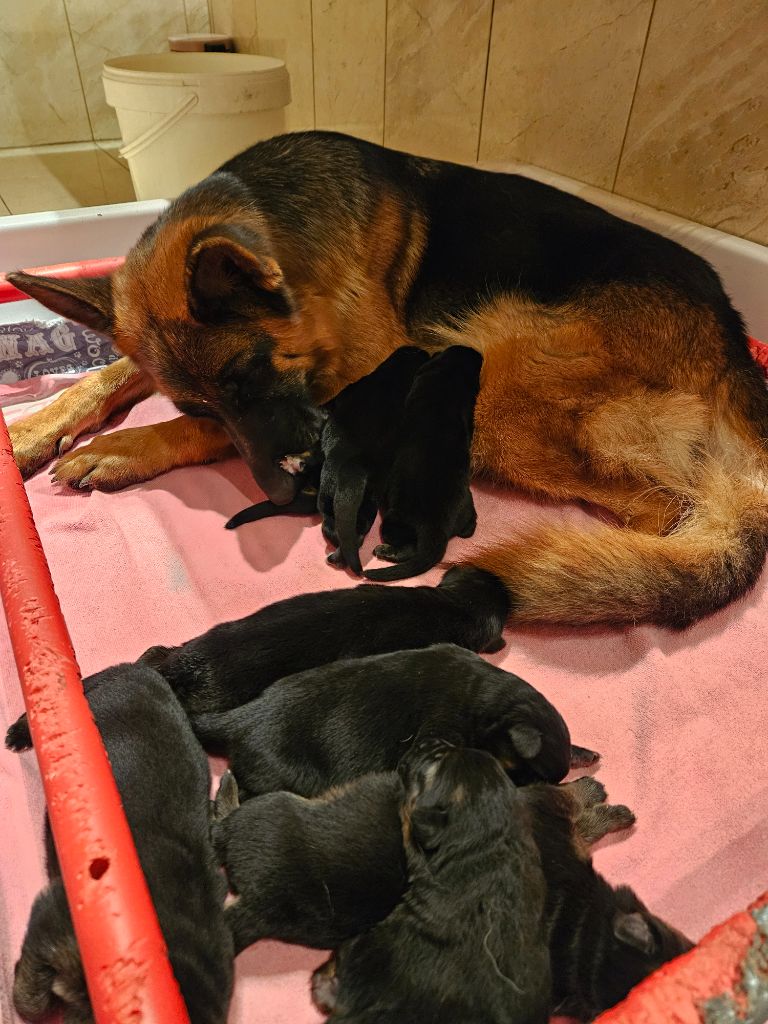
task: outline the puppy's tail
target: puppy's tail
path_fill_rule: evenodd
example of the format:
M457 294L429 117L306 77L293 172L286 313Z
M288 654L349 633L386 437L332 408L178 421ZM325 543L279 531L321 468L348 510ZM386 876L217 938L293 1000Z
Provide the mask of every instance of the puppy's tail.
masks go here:
M358 514L364 500L368 481L367 476L356 463L349 472L340 472L338 484L334 497L334 515L336 532L339 544L339 550L343 564L358 576L362 576L362 567L359 553Z
M225 525L225 529L235 529L244 524L282 515L310 516L318 514L317 505L317 491L302 491L288 505L279 506L268 500L255 504L244 509L229 519Z
M24 713L8 728L5 739L5 745L8 750L15 752L21 752L32 748L32 742L27 714Z
M406 579L420 575L428 571L440 562L445 554L447 546L447 538L433 534L431 537L419 537L415 554L412 558L385 568L366 570L364 574L365 578L378 582L392 582Z

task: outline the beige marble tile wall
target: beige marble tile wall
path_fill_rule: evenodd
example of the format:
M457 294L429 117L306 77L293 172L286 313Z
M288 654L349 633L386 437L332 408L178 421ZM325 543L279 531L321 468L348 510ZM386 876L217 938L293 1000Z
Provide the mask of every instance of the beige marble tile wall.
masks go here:
M467 162L513 160L532 163L758 241L768 242L768 63L764 54L768 33L767 0L209 0L215 30L233 32L243 49L281 56L290 68L294 100L289 112L290 128L331 127L421 154Z
M761 0L658 0L656 2L614 189L618 193L752 240L768 244L768 2Z
M0 106L4 112L0 124L0 149L116 138L118 131L115 114L105 103L101 81L101 66L106 58L134 52L150 52L164 49L169 34L209 30L208 0L30 0L9 3L0 37Z

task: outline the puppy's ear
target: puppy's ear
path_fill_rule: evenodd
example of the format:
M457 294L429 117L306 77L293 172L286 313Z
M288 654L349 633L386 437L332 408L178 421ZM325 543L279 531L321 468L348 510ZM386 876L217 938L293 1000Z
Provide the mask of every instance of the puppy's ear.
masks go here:
M530 760L536 756L540 751L542 746L542 740L540 732L532 726L522 725L514 725L509 730L509 737L518 756L525 760Z
M7 279L12 285L38 301L54 312L101 333L111 334L113 330L113 312L111 276L71 279L61 279L32 275L19 271L7 274Z
M435 805L427 807L415 807L411 814L411 836L414 843L424 851L428 853L438 848L442 840L449 816L447 808Z
M204 230L195 237L188 252L186 267L188 302L191 315L200 323L214 325L252 316L260 309L290 316L294 310L294 302L285 281L282 269L256 234L246 228L231 224L221 224Z
M640 912L632 912L628 913L619 911L614 917L613 926L614 935L619 941L636 949L647 956L653 955L656 948L656 942L652 931L648 922Z

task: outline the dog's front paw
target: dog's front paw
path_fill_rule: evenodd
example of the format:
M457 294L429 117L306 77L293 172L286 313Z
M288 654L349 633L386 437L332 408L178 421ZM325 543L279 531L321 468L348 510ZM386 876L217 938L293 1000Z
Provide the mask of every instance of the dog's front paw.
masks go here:
M75 489L88 490L115 491L131 485L148 480L164 472L174 465L174 460L168 458L164 446L160 445L153 451L151 445L153 427L136 427L118 431L108 435L98 436L89 443L59 459L51 472L54 481Z
M66 432L64 427L58 430L47 427L34 417L20 421L9 427L11 442L16 463L23 478L27 479L57 455L67 452L74 442L75 438Z

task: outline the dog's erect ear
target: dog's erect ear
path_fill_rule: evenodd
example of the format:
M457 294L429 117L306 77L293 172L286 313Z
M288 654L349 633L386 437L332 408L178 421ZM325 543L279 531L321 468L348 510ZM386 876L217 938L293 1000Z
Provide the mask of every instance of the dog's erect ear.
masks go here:
M247 228L228 224L216 225L201 232L194 238L189 250L186 266L190 314L201 324L218 324L247 316L259 308L290 316L294 308L292 296L286 284L282 270L273 256L268 253L258 236Z
M542 746L542 738L540 732L534 727L523 725L514 725L509 730L509 737L517 754L524 760L530 760L536 756L540 751Z
M7 279L12 285L38 301L54 312L101 333L111 334L113 330L113 312L111 276L70 279L61 279L31 275L21 271L7 273Z
M619 912L614 916L613 927L614 935L619 941L636 949L648 956L654 953L656 944L650 925L640 912Z

